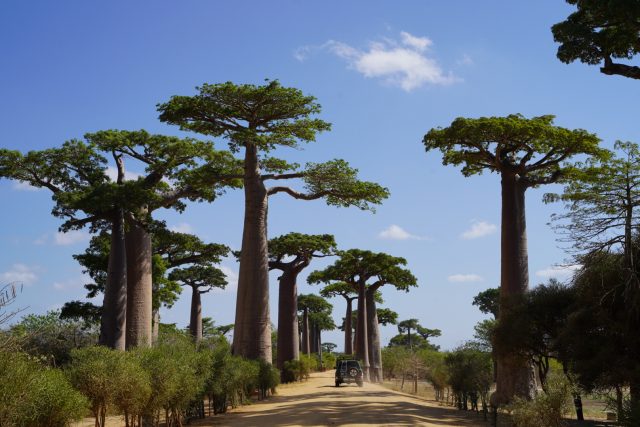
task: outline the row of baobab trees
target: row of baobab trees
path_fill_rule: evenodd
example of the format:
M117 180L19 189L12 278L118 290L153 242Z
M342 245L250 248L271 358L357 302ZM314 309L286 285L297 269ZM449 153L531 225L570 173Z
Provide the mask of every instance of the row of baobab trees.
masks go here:
M280 299L292 308L297 274L309 263L300 257L284 261L288 251L270 258L266 227L269 196L282 193L300 200L323 199L330 205L370 210L388 196L388 190L378 184L359 180L355 169L342 160L297 165L268 155L277 146L293 147L314 140L317 133L328 130L331 125L314 117L321 110L314 98L292 88L284 88L275 80L262 85L204 84L194 96L175 96L158 107L161 121L204 135L226 139L231 151L215 150L211 142L128 131L104 131L86 135L84 141L72 140L57 148L24 154L8 150L0 151L0 175L52 190L55 205L52 213L64 219L63 230L88 226L95 230L110 229L111 237L101 325L101 343L117 349L151 344L152 306L152 237L147 225L153 221L153 212L161 208L185 209L185 201L213 201L227 190L241 187L246 194L233 345L234 354L271 361L271 327L269 312L269 268L281 269ZM606 159L611 154L599 146L599 137L582 129L573 130L555 126L551 115L529 118L516 114L504 117L458 118L448 127L431 129L423 139L427 152L440 150L444 164L460 166L465 177L486 171L500 175L502 192L500 313L498 322L508 320L509 311L528 288L528 261L525 213L525 192L530 188L571 180L580 165L569 161L577 155L595 162ZM407 271L393 269L398 261L374 259L372 271L354 267L364 260L359 251L346 251L334 265L310 275L309 281L328 284L348 283L358 292L358 314L355 353L378 379L377 353L368 351L369 341L379 340L368 331L367 317L376 315L372 292L385 284L407 283L385 276ZM528 359L514 352L497 350L497 389L491 400L495 407L510 401L513 396L533 396L536 387ZM125 180L124 160L129 158L145 165L146 174L133 182ZM115 182L105 175L107 154L114 158L118 172ZM294 309L281 310L282 322L294 323ZM288 180L297 180L301 188L280 184ZM241 160L233 155L244 149Z

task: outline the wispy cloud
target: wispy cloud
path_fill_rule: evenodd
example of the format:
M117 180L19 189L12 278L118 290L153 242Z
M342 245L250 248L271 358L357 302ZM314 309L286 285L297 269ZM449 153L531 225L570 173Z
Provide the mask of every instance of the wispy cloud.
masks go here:
M228 283L225 289L214 288L212 292L215 293L221 293L234 292L237 290L238 282L239 277L237 272L230 267L225 265L218 266L225 275Z
M495 233L497 230L497 226L493 224L489 223L485 221L473 221L470 228L462 233L460 236L463 239L467 240L474 239L486 236Z
M12 189L19 191L38 191L43 189L36 187L35 187L23 181L14 181L12 185Z
M469 55L465 53L466 54L463 54L461 58L456 61L457 65L464 66L469 66L474 65L474 61L472 57Z
M577 264L575 265L567 265L551 266L545 269L539 270L535 272L536 276L545 279L556 278L554 279L562 280L570 278L574 273L582 267L582 265Z
M61 281L55 281L51 286L57 291L65 291L77 289L81 289L86 283L90 283L91 279L86 275L83 274L75 278L65 280Z
M7 271L0 274L0 280L4 283L18 282L28 286L34 283L38 280L38 276L36 273L38 269L37 267L31 267L20 263L12 265L11 269Z
M54 236L53 240L56 245L62 246L66 246L88 241L90 237L89 233L81 230L72 230L67 232L57 232Z
M194 228L189 224L185 222L169 227L170 231L171 231L179 233L192 233L194 232Z
M415 235L408 232L398 225L392 224L387 228L379 233L378 237L382 239L393 240L425 240L426 238Z
M446 277L449 282L458 283L477 282L481 282L485 280L480 276L476 274L456 274Z
M298 48L294 53L294 57L300 61L304 61L314 49L327 50L347 62L349 67L368 78L378 78L391 85L399 87L408 92L428 84L435 85L447 85L461 81L450 72L446 74L438 63L428 52L433 43L429 38L414 35L403 31L400 35L400 41L389 39L370 43L368 49L359 49L341 41L331 40L319 47L305 46Z
M112 166L108 166L105 170L105 174L109 177L110 180L114 182L117 180L118 172L117 168L116 168ZM136 180L140 177L142 176L142 175L138 173L125 170L125 180Z

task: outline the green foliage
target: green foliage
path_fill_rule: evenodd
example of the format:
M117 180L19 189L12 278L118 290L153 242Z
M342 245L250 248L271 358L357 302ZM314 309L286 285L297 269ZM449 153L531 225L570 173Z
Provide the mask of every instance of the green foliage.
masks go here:
M269 253L270 261L281 262L283 258L291 256L299 258L302 261L308 261L313 257L319 257L331 255L336 251L336 243L333 235L310 235L298 233L289 233L269 240Z
M169 280L181 283L183 285L198 289L201 294L209 291L215 287L218 288L224 289L227 284L226 275L218 268L208 265L193 265L188 267L173 270L169 275Z
M462 346L446 354L445 361L448 373L448 381L456 398L459 409L467 409L468 401L476 399L480 397L485 408L488 400L488 394L493 381L493 365L490 353L483 352L473 348L472 346Z
M59 427L68 426L70 422L79 420L86 414L88 403L84 396L74 389L60 370L44 367L24 354L13 352L0 351L0 372L2 372L2 381L0 381L0 425L11 427Z
M157 105L161 121L177 125L182 129L216 137L221 136L228 140L232 150L236 151L241 147L254 145L265 151L269 151L280 145L294 147L300 142L314 141L317 133L331 129L330 125L322 120L309 118L320 112L321 108L314 97L304 95L299 89L282 87L278 81L274 80L259 86L249 84L237 85L231 82L216 84L204 84L196 89L200 92L194 96L174 96L166 103Z
M286 361L283 368L284 374L284 381L285 383L304 380L308 379L311 372L317 370L319 365L318 359L313 355L309 355L301 354L299 359L297 360ZM331 359L328 359L325 363L326 366L335 366L335 357L333 360L333 364L330 365ZM323 359L328 355L328 353L323 353Z
M302 177L305 184L305 188L309 194L318 195L324 195L327 205L342 207L356 206L360 209L375 211L373 205L381 204L390 194L388 189L372 182L357 180L358 170L350 167L346 161L339 159L321 163L308 163Z
M387 308L377 308L376 311L377 313L378 323L386 327L388 324L397 324L398 313L394 311Z
M499 288L491 288L477 294L473 299L472 305L477 306L480 311L485 314L489 314L493 315L494 319L498 319L499 309L499 304L500 292Z
M456 118L448 128L432 128L424 137L423 142L427 152L437 149L441 151L444 165L462 166L462 172L464 176L479 174L486 170L499 173L506 171L518 174L520 181L531 187L560 180L572 170L572 165L565 162L572 156L584 154L596 157L606 157L607 151L598 147L599 137L582 130L571 130L552 125L554 116L548 115L528 119L518 114L505 117L483 117L476 119Z
M258 364L258 369L257 386L261 398L266 398L270 392L274 395L276 387L280 384L280 371L272 365L263 360L253 362Z
M72 349L93 345L97 342L98 332L95 324L88 324L82 321L67 319L60 319L60 311L50 311L43 315L27 315L11 328L10 332L20 344L22 349L28 354L40 359L53 366L61 366L69 362Z
M538 394L533 400L528 400L516 397L513 402L508 408L511 412L511 417L512 421L516 427L559 427L565 425L562 418L571 412L572 406L572 394L573 386L567 377L561 373L552 372L549 376L547 382L546 392Z
M636 66L613 63L612 58L631 59L640 52L640 3L636 0L601 1L597 0L566 0L570 4L576 5L577 9L564 21L553 25L552 29L554 40L560 44L556 55L564 64L579 60L584 63L593 65L604 61L604 66L600 71L606 74L617 74L632 78L640 78L640 69Z

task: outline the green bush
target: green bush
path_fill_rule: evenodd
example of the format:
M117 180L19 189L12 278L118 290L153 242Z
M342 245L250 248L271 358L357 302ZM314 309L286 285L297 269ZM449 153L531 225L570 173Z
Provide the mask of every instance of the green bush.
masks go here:
M43 366L39 363L30 359L27 355L15 352L0 352L0 372L2 376L0 383L0 426L50 427L67 426L70 422L82 418L87 412L88 402L82 395L73 388L61 371Z
M207 379L211 374L212 355L208 350L197 351L194 345L189 338L177 335L167 335L162 338L156 347L145 349L138 349L137 353L142 365L150 378L151 392L144 411L146 415L154 425L159 425L160 419L160 414L164 411L167 417L167 426L181 425L185 413L190 406L203 399Z
M557 372L553 372L548 375L546 386L546 392L540 393L532 400L528 400L517 398L507 409L511 411L512 421L515 427L558 427L563 425L563 417L571 411L572 407L572 384L564 374Z
M73 385L87 397L97 425L103 426L108 408L114 406L124 413L128 425L140 416L149 398L151 391L148 374L144 371L136 354L122 352L96 346L72 350L71 355L72 360L67 369L67 374Z
M259 374L258 375L258 387L260 398L266 398L269 393L274 394L276 388L280 383L280 371L272 365L262 360L258 361Z

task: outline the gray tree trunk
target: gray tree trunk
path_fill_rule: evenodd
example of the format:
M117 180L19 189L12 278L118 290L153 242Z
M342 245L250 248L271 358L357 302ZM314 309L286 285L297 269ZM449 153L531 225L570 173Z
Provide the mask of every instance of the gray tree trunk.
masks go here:
M159 328L160 318L159 309L154 309L153 311L153 315L152 336L152 344L154 344L158 342L159 334Z
M240 261L233 345L233 354L252 359L261 359L272 364L271 333L271 327L269 309L269 294L267 228L268 195L260 175L257 151L255 145L248 145L245 150L245 174L244 178L245 208L243 235Z
M302 352L307 355L311 354L310 338L309 323L308 313L308 309L305 308L303 311L303 320L302 343Z
M191 286L192 290L191 306L190 317L190 322L189 327L190 333L196 343L200 343L203 338L202 313L201 294L197 286Z
M367 314L366 293L366 285L364 281L360 281L359 285L358 308L357 318L356 345L355 352L358 359L362 361L363 377L364 381L369 381L370 367L368 352L368 334L366 312Z
M285 362L299 359L299 340L297 310L297 285L296 287L297 274L291 271L285 271L280 278L279 285L278 320L278 336L277 365L278 369L282 370Z
M347 304L345 322L345 338L344 351L346 355L353 355L353 349L352 342L353 344L352 323L352 303L353 299L346 297Z
M510 309L520 302L528 287L528 259L525 212L525 193L527 186L513 172L502 172L502 179L501 267L500 304L500 310L498 321L504 321L510 316ZM512 351L497 349L497 377L496 390L491 397L492 407L507 404L516 396L529 399L534 397L536 391L534 370L527 357L519 355Z
M132 220L125 237L126 242L127 268L127 328L126 349L151 346L152 340L153 302L152 257L152 249L151 236L145 229Z
M375 290L369 290L366 295L367 313L367 328L369 333L368 342L368 347L370 367L370 380L373 382L382 382L383 376L382 369L381 341L376 306L374 298Z
M122 210L118 210L112 221L111 241L107 275L103 304L99 344L118 350L125 350L126 344L126 327L127 293L126 247L125 242L124 219Z

